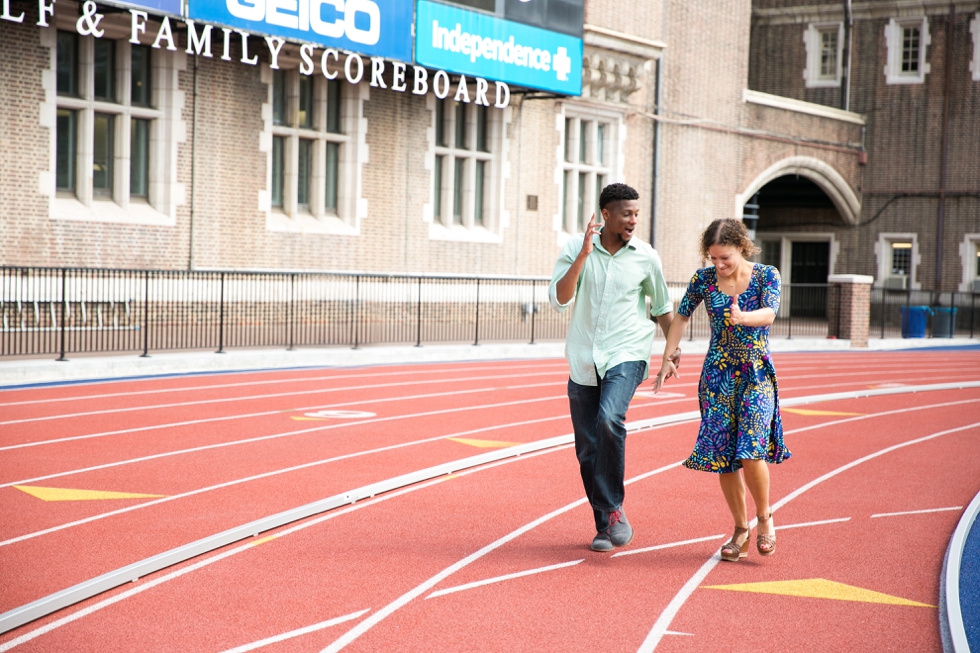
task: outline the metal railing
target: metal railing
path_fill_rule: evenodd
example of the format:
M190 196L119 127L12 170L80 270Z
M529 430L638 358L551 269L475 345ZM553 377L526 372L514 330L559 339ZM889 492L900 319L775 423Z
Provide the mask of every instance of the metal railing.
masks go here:
M327 346L464 342L557 340L564 338L569 314L559 314L548 308L548 278L494 278L312 273L216 272L0 267L0 356L56 355L63 361L69 353L138 352L145 356L154 351L272 347Z
M870 337L966 337L973 338L980 334L980 293L943 292L916 290L893 290L874 288L871 293L870 312ZM924 321L918 324L907 316L916 309L925 311ZM918 332L917 326L925 327L924 331Z
M782 284L780 306L775 322L770 328L770 339L777 338L791 339L795 337L824 338L828 336L828 294L829 284ZM701 304L692 316L688 326L687 340L710 338L710 325L705 308ZM687 283L667 283L676 309L679 304L687 287Z
M74 353L150 352L203 349L221 352L231 348L338 346L358 347L379 344L421 345L435 343L530 342L563 340L571 312L557 313L548 306L548 278L466 277L373 274L131 270L72 268L1 267L0 278L0 357L55 355L61 360ZM828 333L828 284L784 284L780 309L770 333L771 338L826 337ZM924 301L913 293L876 293L872 299L871 335L898 335L898 306ZM957 330L980 330L977 296L948 293L928 300L961 307L955 318ZM687 339L708 339L711 329L702 305L691 318ZM678 281L667 285L676 308L688 284Z

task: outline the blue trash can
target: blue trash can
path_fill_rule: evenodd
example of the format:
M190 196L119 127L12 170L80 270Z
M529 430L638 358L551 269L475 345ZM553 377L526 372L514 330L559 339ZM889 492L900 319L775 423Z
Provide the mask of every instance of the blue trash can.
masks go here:
M927 316L932 313L931 309L927 306L901 306L901 334L903 338L924 338L926 334Z
M937 338L950 338L954 337L957 307L933 307L932 337Z

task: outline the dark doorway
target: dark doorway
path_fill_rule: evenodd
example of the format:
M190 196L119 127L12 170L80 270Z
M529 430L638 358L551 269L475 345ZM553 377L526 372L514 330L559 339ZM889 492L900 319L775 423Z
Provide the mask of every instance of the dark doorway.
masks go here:
M829 242L792 242L792 262L790 282L792 286L790 307L793 317L803 317L826 318L827 289L825 285L813 286L808 284L826 284L829 271Z

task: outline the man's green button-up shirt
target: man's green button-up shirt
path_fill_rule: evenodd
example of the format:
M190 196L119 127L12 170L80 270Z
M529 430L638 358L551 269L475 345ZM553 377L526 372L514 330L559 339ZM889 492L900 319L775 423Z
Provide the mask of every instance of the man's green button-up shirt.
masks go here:
M566 305L558 302L556 285L572 265L581 250L584 236L579 235L567 241L555 266L549 290L550 304L561 313L574 301L573 311L566 341L565 354L569 363L571 380L580 385L598 385L597 373L603 378L608 370L626 361L649 361L657 323L647 318L645 297L650 299L650 316L660 316L673 310L658 254L651 246L634 238L612 256L602 247L599 234L593 236L593 250L588 257L580 275L573 298Z

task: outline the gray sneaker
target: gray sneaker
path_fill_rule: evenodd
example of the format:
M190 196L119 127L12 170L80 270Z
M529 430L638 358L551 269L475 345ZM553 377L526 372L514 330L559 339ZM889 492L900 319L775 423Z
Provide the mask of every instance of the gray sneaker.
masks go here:
M625 513L621 508L608 514L608 536L611 542L615 546L623 546L627 544L632 540L634 533L633 529L627 520Z
M591 550L599 552L608 552L614 550L614 546L611 540L608 529L597 533L591 544Z

